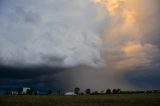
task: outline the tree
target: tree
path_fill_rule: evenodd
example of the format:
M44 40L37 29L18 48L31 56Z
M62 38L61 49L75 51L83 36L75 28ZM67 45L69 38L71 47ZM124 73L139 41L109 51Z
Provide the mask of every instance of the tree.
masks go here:
M114 94L121 93L121 89L117 88L119 89L113 89L112 92Z
M90 89L86 89L85 92L88 96L89 95L91 94L91 90Z
M19 88L17 89L18 95L21 95L23 90L22 88Z
M52 94L52 90L48 90L48 93L46 94L51 95Z
M113 94L117 94L117 90L115 89L113 89L112 92Z
M81 89L77 87L77 88L74 89L74 93L78 95L80 90Z
M121 93L121 89L118 88L117 91L117 93Z
M106 91L106 94L111 94L111 89L108 88Z
M32 95L33 94L33 90L31 89L27 89L26 94L28 95Z

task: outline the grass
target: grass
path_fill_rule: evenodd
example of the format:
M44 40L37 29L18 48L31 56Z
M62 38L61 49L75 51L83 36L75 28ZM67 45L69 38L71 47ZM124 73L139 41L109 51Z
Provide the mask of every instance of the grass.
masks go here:
M116 95L106 95L88 96L0 96L0 106L160 106L160 94L118 94Z

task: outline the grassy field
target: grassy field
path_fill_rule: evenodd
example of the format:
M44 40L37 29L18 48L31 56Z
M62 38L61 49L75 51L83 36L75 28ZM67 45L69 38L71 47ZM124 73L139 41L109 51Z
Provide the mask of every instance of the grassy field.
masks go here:
M160 94L119 94L115 95L97 96L0 96L0 106L160 106Z

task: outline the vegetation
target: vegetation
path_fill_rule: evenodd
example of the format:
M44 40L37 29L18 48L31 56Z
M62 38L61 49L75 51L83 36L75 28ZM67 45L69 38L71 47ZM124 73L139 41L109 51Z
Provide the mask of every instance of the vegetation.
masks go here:
M86 89L85 92L88 96L89 95L91 94L91 90L90 89Z
M48 93L46 94L51 95L52 94L52 90L48 90Z
M26 94L29 95L33 95L33 93L34 93L32 89L27 89L27 90Z
M5 96L0 96L0 106L160 106L160 94L158 93L141 93L139 94L119 94L101 95L94 95L76 96L54 96L48 95L45 96L25 95Z
M106 91L106 94L111 94L111 89L108 88Z
M78 95L80 90L81 89L77 87L77 88L74 89L74 93Z

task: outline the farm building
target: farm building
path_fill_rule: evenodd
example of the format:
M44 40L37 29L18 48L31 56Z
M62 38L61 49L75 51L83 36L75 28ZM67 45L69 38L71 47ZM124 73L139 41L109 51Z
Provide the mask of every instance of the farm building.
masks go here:
M78 95L73 92L67 92L63 95L68 96L73 96Z
M30 90L31 90L31 88L27 88L25 87L23 88L22 89L22 94L27 94L27 91Z

